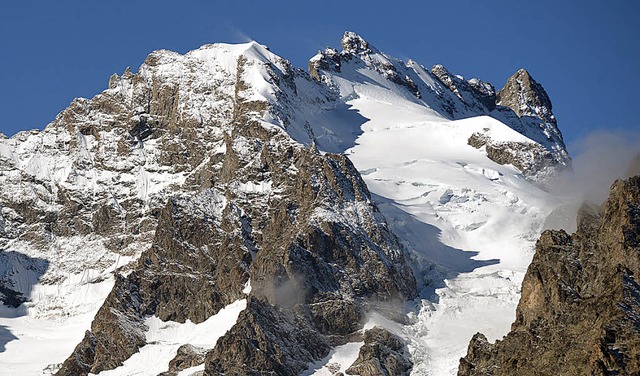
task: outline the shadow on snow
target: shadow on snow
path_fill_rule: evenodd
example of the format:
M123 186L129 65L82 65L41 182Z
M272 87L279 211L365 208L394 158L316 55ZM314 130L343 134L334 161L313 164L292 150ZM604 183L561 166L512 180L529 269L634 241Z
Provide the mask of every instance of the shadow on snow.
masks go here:
M40 258L33 258L15 251L0 251L0 318L13 318L23 316L27 314L27 309L25 305L34 287L49 267L48 261ZM0 353L5 351L8 342L18 339L6 326L0 324Z
M445 287L445 279L451 279L462 273L468 273L478 268L499 263L499 259L481 260L472 259L478 252L462 250L445 245L439 240L441 232L437 227L420 221L415 216L404 211L394 201L372 193L372 198L386 218L391 231L397 236L407 252L407 260L411 266L415 275L420 298L427 299L435 303L439 302L435 289Z

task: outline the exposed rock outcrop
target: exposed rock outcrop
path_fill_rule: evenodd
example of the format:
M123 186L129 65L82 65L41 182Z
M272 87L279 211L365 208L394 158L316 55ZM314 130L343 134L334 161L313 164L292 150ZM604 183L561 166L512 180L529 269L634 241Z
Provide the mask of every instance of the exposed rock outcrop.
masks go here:
M497 94L497 107L493 114L497 118L509 125L515 130L542 145L552 154L557 163L561 165L570 166L570 159L566 150L562 135L557 125L556 119L552 112L552 104L544 88L524 69L520 69L508 79L505 85Z
M158 376L177 376L180 371L203 364L207 350L187 344L179 347L176 355L169 364L169 370Z
M496 106L496 95L494 87L490 83L484 82L478 79L474 78L467 81L451 73L442 65L439 64L432 67L431 73L436 77L458 97L463 102L477 111L481 113L485 111L489 112L494 110Z
M320 73L322 71L327 71L340 72L341 62L340 53L335 49L331 48L327 48L324 52L319 51L317 55L309 60L308 67L309 73L311 77L317 80L321 80Z
M412 366L405 343L397 336L385 329L379 327L375 327L366 331L364 335L364 344L361 348L357 359L346 372L347 375L374 376L399 376L408 375Z
M497 104L512 109L519 117L528 116L533 116L538 117L548 123L556 124L556 120L552 112L552 104L547 93L541 85L535 81L526 69L520 69L512 76L507 81L505 85L497 94Z
M499 164L511 164L520 170L524 176L543 187L564 167L554 156L552 152L538 144L523 142L497 141L493 140L489 134L477 132L471 135L468 140L469 145L479 149L484 147L487 155L490 159Z
M536 253L524 279L521 298L511 332L503 339L491 345L482 334L476 334L470 343L467 355L460 362L459 375L640 375L640 288L637 279L640 274L640 177L636 176L613 184L609 198L601 209L585 206L579 215L577 233L569 235L563 231L544 231L537 244Z
M351 54L367 54L372 52L377 49L371 47L367 41L366 41L360 36L354 32L346 31L341 41L341 45L344 52Z
M496 95L497 104L490 115L505 123L518 132L536 142L505 142L493 140L489 134L475 133L469 138L468 144L477 148L485 147L489 158L500 164L511 164L521 170L524 176L543 188L560 172L571 168L571 160L566 150L562 135L557 125L556 120L552 112L552 104L544 88L532 78L526 70L521 69L508 79L505 85Z

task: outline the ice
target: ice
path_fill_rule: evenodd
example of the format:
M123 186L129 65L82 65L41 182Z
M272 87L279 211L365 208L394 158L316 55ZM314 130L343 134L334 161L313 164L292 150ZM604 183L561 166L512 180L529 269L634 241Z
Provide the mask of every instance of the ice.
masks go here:
M456 375L459 357L464 356L471 336L480 330L492 341L507 333L514 318L522 278L533 254L535 242L547 215L557 204L556 199L524 179L519 171L511 165L500 165L490 160L483 151L469 146L467 141L473 133L479 132L498 142L536 143L532 139L500 121L488 116L477 116L452 121L423 101L407 97L402 88L380 82L380 77L371 69L342 67L342 73L329 73L346 102L368 121L364 122L353 147L345 151L363 177L390 226L413 255L419 282L425 281L414 318L416 323L399 329L397 324L382 321L378 323L407 339L414 361L413 375ZM407 66L413 69L423 82L436 90L443 90L426 70L411 61ZM429 263L437 263L436 270L428 269Z
M179 372L178 372L177 376L190 376L201 375L201 372L204 372L205 365L201 363L201 365L196 366L185 369Z
M332 376L339 372L345 373L349 366L354 363L364 342L351 342L343 345L337 346L329 352L329 355L321 360L310 365L308 369L301 374L303 376Z
M257 183L249 181L249 182L237 184L236 189L242 192L247 193L266 193L271 192L272 188L272 182L270 181L264 182L266 181L257 182Z
M242 291L244 294L248 295L250 294L252 289L250 281L250 279L246 282L245 286Z
M99 300L99 304L91 311L65 318L61 317L54 319L40 319L25 315L18 309L0 308L0 343L6 343L0 352L0 375L12 376L17 375L39 375L48 373L43 373L43 369L50 365L49 368L55 370L57 365L63 362L82 339L85 331L89 329L94 316L103 300ZM107 293L111 290L112 283L106 282L98 288ZM87 294L96 294L95 291L87 291ZM77 298L87 299L87 296L77 296Z

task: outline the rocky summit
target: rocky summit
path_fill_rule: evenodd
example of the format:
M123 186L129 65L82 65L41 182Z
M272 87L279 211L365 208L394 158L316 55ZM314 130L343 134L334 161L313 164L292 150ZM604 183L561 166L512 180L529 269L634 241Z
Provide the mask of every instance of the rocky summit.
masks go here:
M552 328L557 315L578 311L557 334L576 335L569 323L593 318L587 313L590 306L608 310L588 332L599 352L586 356L581 347L561 356L613 370L635 371L632 329L634 265L623 261L633 239L632 181L619 183L605 209L585 211L580 232L571 237L561 232L543 233L533 264L540 273L523 275L546 218L560 203L546 188L549 181L572 165L546 93L527 71L519 70L501 90L477 78L465 79L436 64L430 70L413 60L404 61L388 56L356 33L346 31L338 48L327 47L311 58L306 72L258 43L206 45L183 55L165 50L153 51L139 68L112 75L105 90L91 99L76 99L41 131L23 131L9 138L0 133L0 355L0 374L141 375L439 375L454 374L473 332L490 330L489 339L505 334L512 321L522 280L524 285L515 328ZM492 369L501 350L477 335L460 372ZM597 265L619 265L609 274L596 276ZM524 329L518 329L528 341L543 341ZM577 269L607 286L593 286ZM620 304L606 309L604 295ZM600 252L606 244L616 249L611 255ZM38 358L29 355L37 346Z

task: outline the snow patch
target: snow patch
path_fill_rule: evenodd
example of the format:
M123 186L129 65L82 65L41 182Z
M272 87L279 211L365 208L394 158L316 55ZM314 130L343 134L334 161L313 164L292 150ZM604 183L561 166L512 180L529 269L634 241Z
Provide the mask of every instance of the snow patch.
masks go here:
M309 365L308 369L300 374L303 376L332 376L339 372L346 374L346 370L355 362L359 354L359 350L365 342L350 342L340 346L337 346L324 358L316 362Z
M146 319L145 323L149 329L146 333L146 344L135 354L125 361L123 365L113 370L100 372L99 375L104 376L156 375L168 370L169 363L175 356L179 347L185 344L189 344L206 349L213 349L218 339L224 335L235 324L240 313L245 309L247 304L246 299L242 299L228 305L205 321L199 324L195 324L188 320L183 324L175 322L163 321L154 316Z

